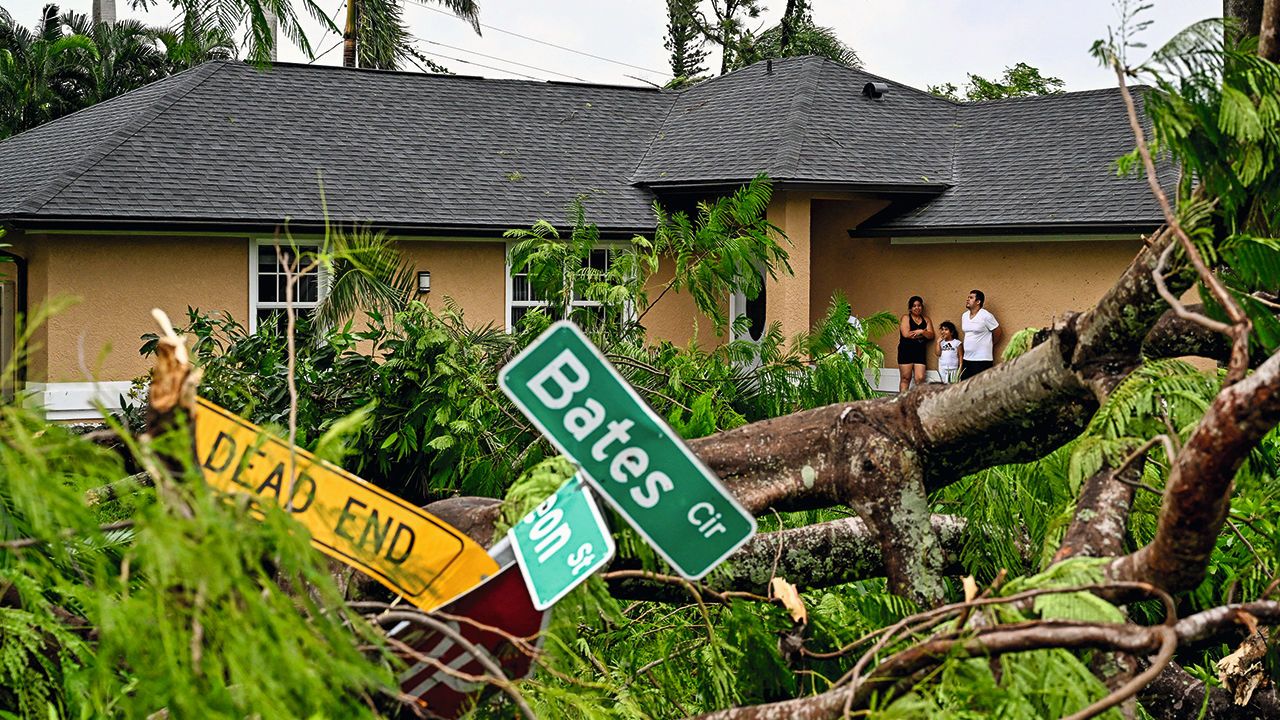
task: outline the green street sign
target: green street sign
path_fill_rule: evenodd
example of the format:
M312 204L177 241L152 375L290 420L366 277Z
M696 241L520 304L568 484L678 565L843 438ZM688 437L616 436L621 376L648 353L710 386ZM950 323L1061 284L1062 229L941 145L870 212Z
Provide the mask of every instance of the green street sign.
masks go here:
M615 547L609 528L591 496L590 490L575 475L508 532L526 586L537 610L546 610L612 558Z
M558 321L500 371L499 380L504 391L553 444L578 465L583 475L685 579L700 579L755 534L755 521L655 412L636 393L574 324Z

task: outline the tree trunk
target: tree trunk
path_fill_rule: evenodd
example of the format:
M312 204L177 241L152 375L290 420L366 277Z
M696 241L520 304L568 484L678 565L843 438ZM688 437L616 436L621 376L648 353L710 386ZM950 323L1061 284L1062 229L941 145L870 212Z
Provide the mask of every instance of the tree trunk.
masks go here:
M343 67L357 67L357 29L359 20L358 13L358 0L347 0L347 11L343 37Z

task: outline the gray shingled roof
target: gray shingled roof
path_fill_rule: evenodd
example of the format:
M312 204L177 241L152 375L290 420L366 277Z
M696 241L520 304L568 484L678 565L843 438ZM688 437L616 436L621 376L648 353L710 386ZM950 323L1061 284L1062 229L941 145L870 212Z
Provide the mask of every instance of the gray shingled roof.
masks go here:
M322 174L330 219L425 231L488 230L527 226L537 219L561 221L573 196L586 193L589 219L607 230L626 231L653 227L653 196L681 186L731 185L763 172L782 184L912 193L921 205L896 217L883 212L875 232L925 232L969 228L1157 223L1160 215L1140 178L1115 179L1112 161L1133 147L1116 90L963 105L819 58L807 57L760 63L677 92L609 86L500 80L282 64L264 72L239 63L211 63L0 142L0 219L46 225L76 221L269 227L287 218L308 223L322 220L316 174ZM877 100L861 95L866 82L886 82L890 91Z
M682 93L636 173L635 180L654 187L748 179L762 172L779 181L933 187L949 182L955 103L819 57L784 59L758 64L706 81ZM890 91L877 100L862 96L862 89L867 82L889 83Z
M542 218L560 222L575 194L586 193L591 220L609 228L652 227L652 195L629 179L674 97L656 90L367 71L281 64L265 72L241 63L211 63L0 143L0 177L17 177L0 199L0 216L243 223L322 220L317 174L321 174L331 220L372 222L400 227L520 227ZM58 158L23 179L21 167L52 150Z
M951 176L952 187L928 203L880 225L880 231L915 229L939 230L975 226L1138 225L1158 223L1161 215L1149 189L1142 177L1117 177L1115 160L1135 146L1118 88L1057 95L983 102L958 106L956 139ZM1173 167L1164 164L1165 183L1172 181Z

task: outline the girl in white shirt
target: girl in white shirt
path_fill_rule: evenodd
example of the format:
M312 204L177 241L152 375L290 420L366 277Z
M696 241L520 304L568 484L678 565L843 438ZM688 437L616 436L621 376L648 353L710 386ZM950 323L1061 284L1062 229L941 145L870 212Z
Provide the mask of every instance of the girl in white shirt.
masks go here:
M962 344L958 337L957 327L951 321L943 321L939 326L939 340L936 352L939 358L938 367L940 376L943 383L953 383L957 381L960 368L960 354L962 350Z

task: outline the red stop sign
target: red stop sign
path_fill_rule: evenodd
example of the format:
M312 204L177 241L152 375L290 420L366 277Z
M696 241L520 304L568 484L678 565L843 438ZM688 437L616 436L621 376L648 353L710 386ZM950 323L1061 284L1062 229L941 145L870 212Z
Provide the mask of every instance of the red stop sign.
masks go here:
M503 635L477 626L490 626L518 638L529 638L543 630L546 613L535 608L516 564L512 562L491 579L445 606L439 612L467 618L475 623L441 619L492 658L502 669L508 679L522 678L531 672L532 659L526 652L516 647ZM428 712L443 718L457 718L472 707L482 692L491 687L484 683L472 683L452 675L435 665L411 660L413 664L399 678L401 691L420 699ZM472 653L451 639L422 625L411 625L391 634L419 652L435 659L454 670L471 675L487 675L485 669Z

